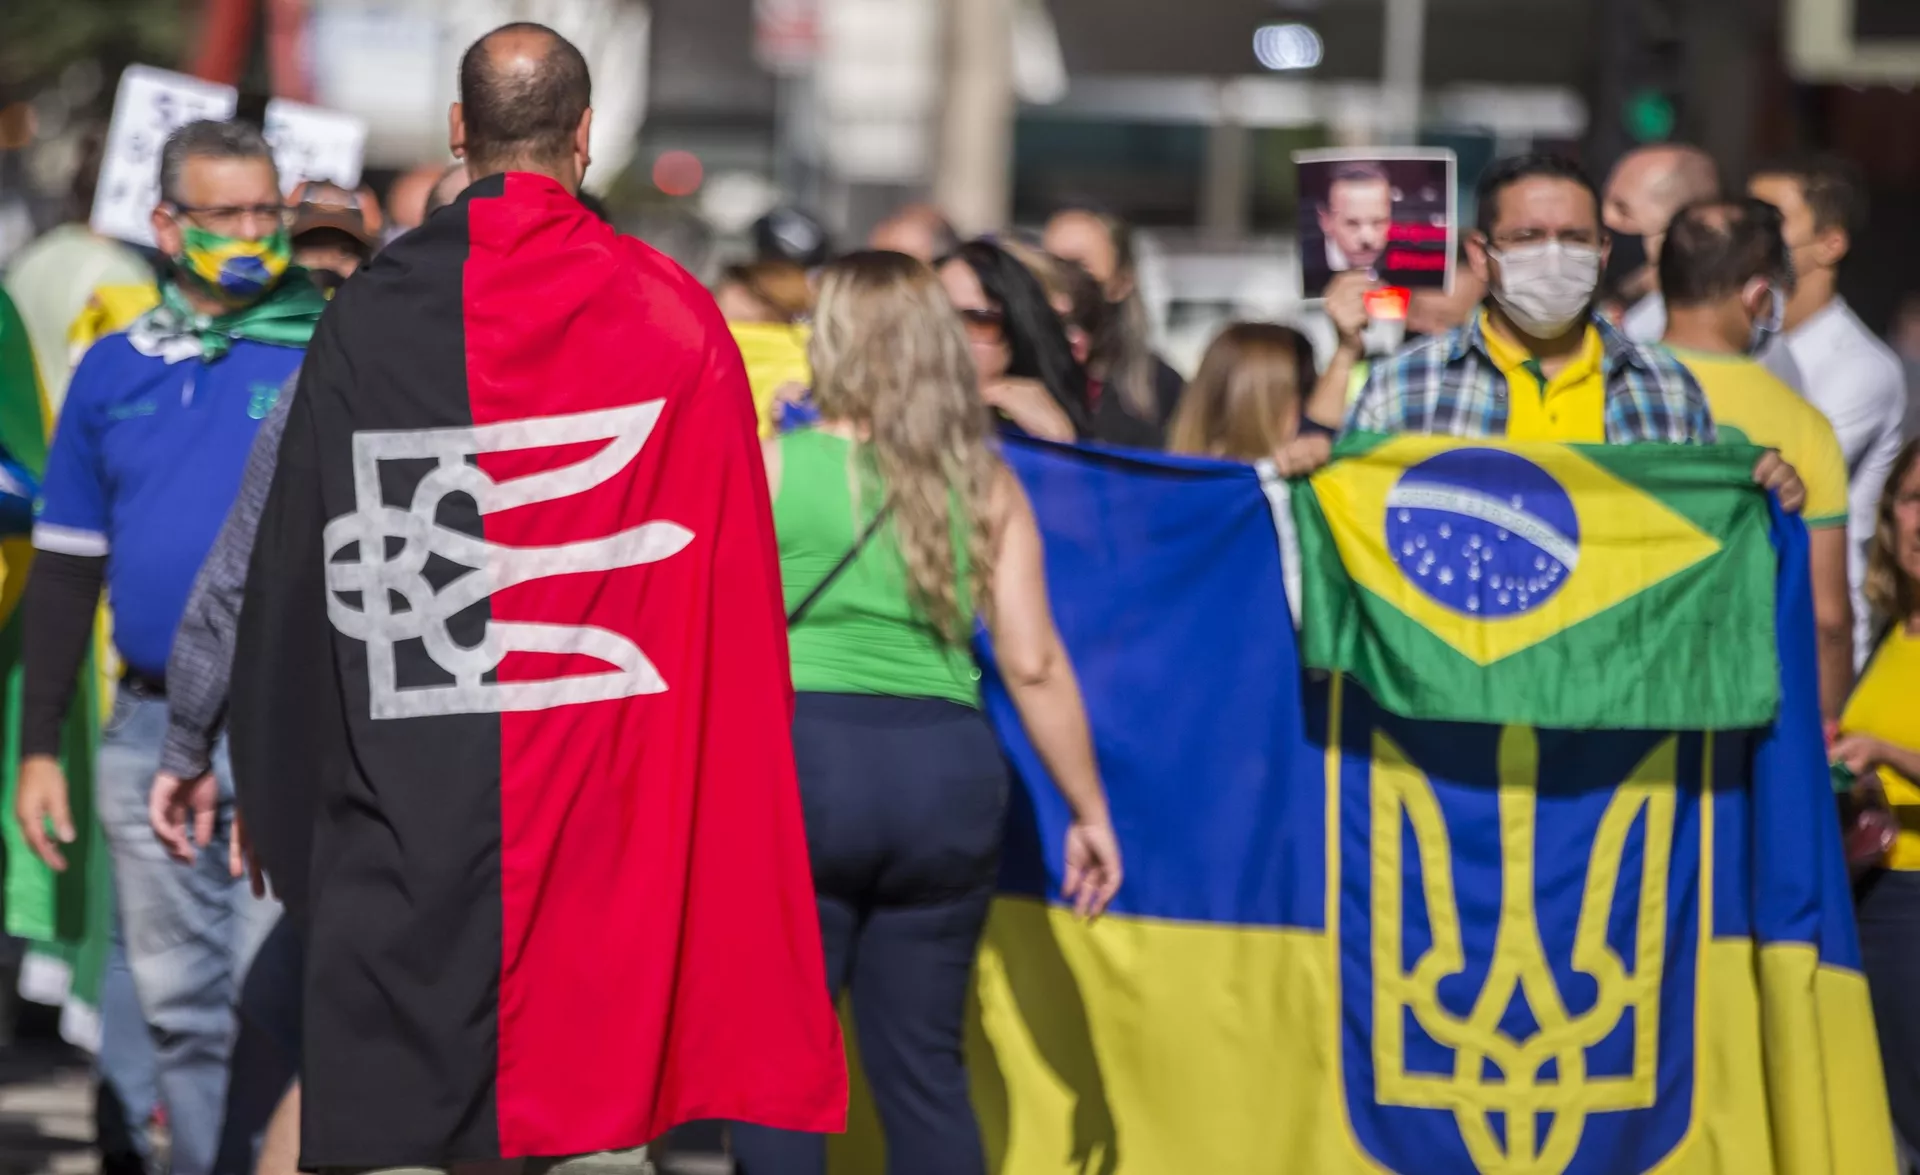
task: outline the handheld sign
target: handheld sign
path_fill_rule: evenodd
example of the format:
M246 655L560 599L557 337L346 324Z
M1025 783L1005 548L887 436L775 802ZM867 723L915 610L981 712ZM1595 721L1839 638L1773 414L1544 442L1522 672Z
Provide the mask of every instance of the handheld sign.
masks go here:
M90 223L96 232L143 246L153 246L150 216L159 199L159 156L168 136L188 122L233 118L239 101L236 89L181 74L136 64L125 69L118 87ZM266 105L263 132L271 145L284 194L306 179L326 180L350 189L359 183L367 131L365 120L340 112L275 98Z
M234 114L238 99L235 89L173 72L137 65L126 68L119 83L90 221L94 231L142 246L154 245L150 217L159 197L159 166L161 150L168 136L184 124L203 119L228 119Z
M1304 297L1321 298L1333 275L1350 270L1366 270L1389 286L1451 290L1458 234L1454 151L1447 149L1412 149L1304 151L1293 154L1298 171L1300 252Z
M283 191L289 194L305 180L327 181L350 190L358 187L368 130L365 120L345 113L276 98L266 105L263 134L272 146Z

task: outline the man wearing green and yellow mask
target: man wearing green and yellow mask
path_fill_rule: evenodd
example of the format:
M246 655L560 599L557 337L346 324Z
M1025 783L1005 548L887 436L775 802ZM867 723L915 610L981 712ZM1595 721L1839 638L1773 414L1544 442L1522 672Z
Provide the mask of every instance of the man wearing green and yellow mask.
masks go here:
M91 346L72 376L49 453L34 525L35 561L23 601L25 638L20 769L15 812L26 843L49 869L66 870L79 845L67 779L56 751L104 583L113 616L113 643L124 668L95 766L92 807L106 833L128 963L156 1053L159 1096L168 1111L175 1175L207 1175L220 1148L235 1000L252 955L280 912L228 872L231 791L221 748L195 784L219 800L194 862L170 861L155 842L147 815L165 730L167 657L192 583L232 503L255 434L302 359L325 302L305 273L291 265L289 220L268 143L247 123L202 121L176 130L161 152L160 200L152 220L157 246L172 262L159 307ZM236 1088L260 1089L285 1075L235 1073ZM243 1139L263 1123L228 1121L225 1134Z

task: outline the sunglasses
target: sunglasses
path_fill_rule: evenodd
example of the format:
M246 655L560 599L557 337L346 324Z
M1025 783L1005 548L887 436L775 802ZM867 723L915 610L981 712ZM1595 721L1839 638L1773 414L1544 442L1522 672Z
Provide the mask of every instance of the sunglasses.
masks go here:
M958 311L970 341L986 344L1003 342L1005 337L1005 314L999 310L975 308L963 308Z

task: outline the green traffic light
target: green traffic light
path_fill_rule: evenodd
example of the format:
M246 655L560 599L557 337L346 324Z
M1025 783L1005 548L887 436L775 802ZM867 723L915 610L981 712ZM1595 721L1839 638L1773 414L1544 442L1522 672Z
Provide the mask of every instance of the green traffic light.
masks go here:
M1664 94L1656 90L1646 89L1636 92L1627 99L1623 112L1626 130L1633 140L1644 143L1663 141L1672 136L1676 123L1676 112L1673 102Z

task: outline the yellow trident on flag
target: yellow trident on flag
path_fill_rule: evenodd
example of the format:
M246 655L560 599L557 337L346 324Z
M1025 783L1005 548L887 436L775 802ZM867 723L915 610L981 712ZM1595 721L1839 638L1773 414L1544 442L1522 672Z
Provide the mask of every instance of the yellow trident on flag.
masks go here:
M1461 1017L1442 1005L1437 985L1466 968L1447 826L1431 784L1389 737L1375 732L1371 790L1373 1037L1376 1100L1383 1105L1452 1111L1471 1159L1484 1175L1562 1175L1574 1158L1590 1115L1653 1107L1667 918L1667 885L1675 816L1676 738L1660 741L1616 792L1594 837L1576 931L1571 967L1594 980L1598 995L1590 1009L1572 1014L1556 983L1537 921L1534 866L1539 749L1532 728L1507 726L1500 739L1498 804L1502 866L1500 911L1489 973L1468 1015ZM1628 834L1645 814L1633 958L1624 961L1607 941ZM1432 942L1409 971L1403 967L1402 825L1412 828ZM1628 1007L1634 1010L1631 1072L1625 1076L1589 1077L1587 1053L1614 1032ZM1408 1011L1423 1032L1454 1055L1451 1075L1407 1072L1403 1026ZM1516 1040L1500 1027L1516 996L1523 996L1538 1031ZM1539 1115L1552 1116L1542 1138ZM1504 1142L1492 1119L1504 1120Z

